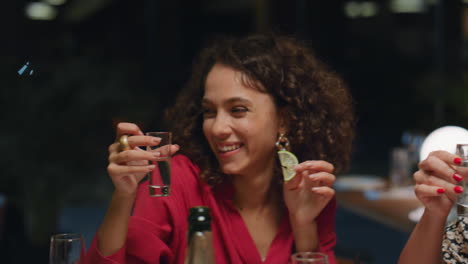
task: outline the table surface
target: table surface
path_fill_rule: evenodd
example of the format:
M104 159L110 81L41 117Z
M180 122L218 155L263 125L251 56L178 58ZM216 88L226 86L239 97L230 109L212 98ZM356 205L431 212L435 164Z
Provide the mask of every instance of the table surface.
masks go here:
M394 228L404 232L411 232L416 224L410 220L409 221L408 215L411 211L421 206L421 202L416 198L398 198L370 200L366 199L362 191L338 191L336 195L339 206L361 216L366 217L383 224Z

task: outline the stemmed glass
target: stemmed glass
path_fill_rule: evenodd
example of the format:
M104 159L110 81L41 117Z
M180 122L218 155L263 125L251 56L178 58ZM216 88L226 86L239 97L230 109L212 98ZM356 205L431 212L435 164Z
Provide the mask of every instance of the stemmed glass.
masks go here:
M50 246L49 264L84 264L85 247L83 237L79 234L56 234L51 237Z
M292 264L311 264L309 263L318 264L328 264L328 259L327 255L321 253L313 252L298 252L294 254L291 257Z

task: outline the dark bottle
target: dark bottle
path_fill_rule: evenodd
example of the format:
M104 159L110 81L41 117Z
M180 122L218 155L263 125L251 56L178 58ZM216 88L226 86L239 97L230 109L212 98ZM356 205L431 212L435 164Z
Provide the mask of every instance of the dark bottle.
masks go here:
M214 254L212 238L211 225L211 220L210 211L208 207L199 206L190 208L190 214L188 218L189 223L188 240L188 246L184 263L187 264L214 264Z

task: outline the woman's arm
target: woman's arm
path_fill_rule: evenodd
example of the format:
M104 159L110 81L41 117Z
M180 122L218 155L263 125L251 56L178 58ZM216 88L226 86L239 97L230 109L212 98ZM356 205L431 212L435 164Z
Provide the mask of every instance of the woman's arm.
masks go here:
M139 183L147 174L152 172L155 166L148 163L149 160L155 160L158 158L157 154L145 151L138 147L155 146L160 143L160 139L149 136L144 136L142 132L137 125L130 123L119 123L117 126L117 140L109 148L109 163L107 170L115 189L110 204L103 222L98 231L98 249L103 256L108 256L113 254L123 247L127 238L128 226ZM127 135L127 149L122 149L119 143L123 135ZM178 146L171 146L171 152L174 153L178 150Z
M433 264L440 263L441 259L441 248L445 223L445 218L441 218L440 216L432 215L430 211L426 210L413 231L400 256L398 264L409 264L420 263Z
M284 183L284 197L285 203L288 209L291 226L294 236L296 251L317 251L319 248L319 236L317 226L317 219L322 211L333 198L335 193L331 187L335 181L335 177L332 173L334 169L333 165L324 161L307 161L300 164L295 167L296 174L293 179Z
M456 184L468 176L458 171L459 159L458 157L445 151L435 151L430 154L427 159L419 163L419 170L414 174L415 186L415 193L419 200L424 204L425 208L423 216L413 231L399 258L399 264L420 263L440 263L441 259L441 250L445 224L446 219L457 197L464 190Z
M131 196L120 195L116 193L114 193L102 224L98 230L98 248L103 256L108 256L113 254L123 247L126 240L129 220L135 198Z
M290 216L290 222L294 237L296 250L298 252L307 252L305 251L313 252L317 251L319 244L316 220L307 225L303 225L297 224Z

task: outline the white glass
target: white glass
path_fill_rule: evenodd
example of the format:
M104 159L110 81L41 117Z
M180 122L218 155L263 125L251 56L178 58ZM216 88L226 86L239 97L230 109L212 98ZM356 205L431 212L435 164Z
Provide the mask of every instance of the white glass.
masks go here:
M83 264L84 262L85 249L84 240L82 236L78 234L56 234L51 237L50 243L50 247L49 264Z
M456 168L457 172L463 176L465 176L464 179L468 174L468 144L457 144L456 151L456 155L458 155L462 160L461 164ZM457 201L457 209L458 215L463 216L468 216L468 181L464 180L459 184L459 185L463 187L463 193L458 196Z
M160 154L158 160L151 161L156 167L154 171L148 175L149 185L149 195L155 197L168 196L170 195L171 161L171 148L172 132L149 132L145 135L156 137L161 139L160 144L156 146L148 146L146 151L155 152L159 152Z
M298 252L294 254L291 257L292 264L307 264L311 263L318 264L328 264L328 259L327 255L321 253L313 252Z

